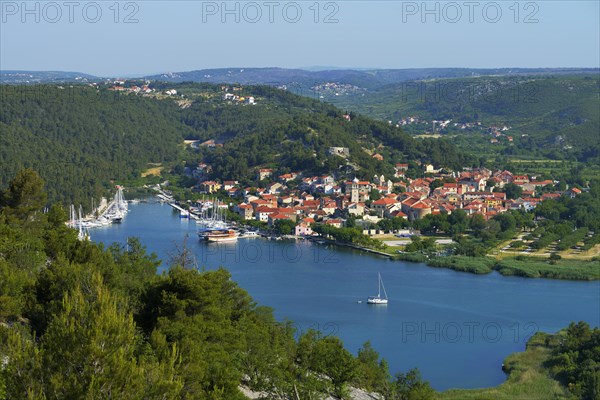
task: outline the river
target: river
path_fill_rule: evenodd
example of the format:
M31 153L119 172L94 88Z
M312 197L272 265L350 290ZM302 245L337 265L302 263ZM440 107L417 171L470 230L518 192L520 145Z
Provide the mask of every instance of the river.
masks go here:
M388 361L391 373L402 372L417 366L435 389L488 387L497 385L506 380L501 365L505 357L511 353L524 350L527 339L537 330L554 332L574 321L585 320L593 326L600 326L600 282L583 282L505 277L494 272L484 276L433 268L420 264L396 261L351 249L316 244L300 241L270 241L263 239L241 239L235 244L209 244L199 242L196 233L196 223L182 219L166 203L131 204L129 213L122 223L91 231L92 240L108 244L115 242L124 243L128 237L138 237L150 252L155 252L163 261L161 271L168 267L168 261L188 236L187 246L194 251L198 265L208 270L223 266L230 271L234 280L260 304L272 307L277 318L292 320L300 333L310 328L320 329L325 335L337 335L343 340L347 349L355 353L366 340ZM366 296L377 294L378 272L380 272L390 301L387 306L366 305Z

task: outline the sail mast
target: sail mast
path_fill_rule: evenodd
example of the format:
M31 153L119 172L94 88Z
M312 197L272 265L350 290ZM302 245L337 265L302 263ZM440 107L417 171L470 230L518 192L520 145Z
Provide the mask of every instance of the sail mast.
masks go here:
M381 285L383 288L384 293L386 301L388 299L387 295L383 282L381 278L381 275L380 277L380 281Z

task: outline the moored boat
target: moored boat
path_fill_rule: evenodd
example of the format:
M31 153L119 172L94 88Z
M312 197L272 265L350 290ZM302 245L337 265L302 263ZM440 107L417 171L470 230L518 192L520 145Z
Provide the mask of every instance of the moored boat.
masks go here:
M237 241L238 237L238 232L231 229L219 229L215 230L211 230L206 233L205 238L210 242L230 242Z
M388 303L387 293L386 293L380 273L378 273L378 295L376 296L371 296L367 298L367 303L369 304L380 305L387 305ZM381 290L383 287L384 297L381 296Z
M260 236L257 231L246 231L241 233L240 233L238 237L241 238L256 238Z

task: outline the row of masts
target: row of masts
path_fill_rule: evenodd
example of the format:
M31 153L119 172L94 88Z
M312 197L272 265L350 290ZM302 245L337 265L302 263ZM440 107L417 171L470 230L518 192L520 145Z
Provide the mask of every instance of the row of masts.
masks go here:
M221 206L222 204L220 200L206 200L203 198L198 202L200 206L195 214L197 223L200 228L209 228L213 229L218 228L228 228L226 217L226 208Z
M84 216L81 204L77 213L75 206L71 204L70 211L70 218L66 225L79 230L79 240L89 240L89 229L109 225L113 223L120 223L128 211L128 205L126 200L124 199L122 187L117 186L117 191L112 201L103 209L102 205L95 209L92 201L92 215Z
M69 211L70 215L68 223L70 227L78 229L78 239L81 241L90 239L88 228L84 226L83 217L83 212L81 204L77 213L75 206L71 205Z

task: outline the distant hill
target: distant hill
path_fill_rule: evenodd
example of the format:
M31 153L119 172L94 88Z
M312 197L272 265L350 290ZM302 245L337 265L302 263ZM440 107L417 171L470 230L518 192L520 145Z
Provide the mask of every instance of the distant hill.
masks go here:
M51 71L32 71L10 70L0 70L0 83L5 84L40 84L47 83L84 82L96 82L102 79L88 74L77 72Z
M598 135L600 129L599 114L599 83L600 70L596 68L511 68L489 69L447 68L355 70L350 69L312 70L276 68L221 68L161 74L144 77L155 85L188 83L235 84L242 86L265 85L283 89L291 93L334 104L342 110L356 112L375 119L396 122L410 116L429 121L427 125L403 126L404 131L411 133L430 133L446 135L466 151L485 156L507 155L538 158L573 159L585 162L599 158ZM78 82L97 82L101 84L111 81L89 75L75 72L0 71L0 83L28 84ZM507 134L515 140L509 142L500 140L491 146L493 140L479 132L449 128L439 130L432 124L434 120L450 120L454 123L481 123L483 134L488 127L505 126L510 128Z
M262 84L297 87L306 90L325 83L347 84L357 86L364 89L375 89L390 84L412 80L500 75L504 76L538 74L591 73L593 69L539 69L516 68L486 69L452 68L383 69L362 70L344 69L320 70L286 69L282 68L222 68L218 69L207 69L185 72L167 73L145 77L149 79L170 82L183 82L187 81L198 82L252 84Z
M460 68L424 68L402 69L363 69L341 68L325 69L321 68L293 69L273 67L257 68L232 67L228 68L205 69L181 72L170 72L142 77L138 76L120 76L111 78L146 79L169 82L198 82L255 85L264 84L278 86L285 86L289 89L310 90L320 85L331 83L352 85L364 89L377 89L390 84L415 80L487 76L517 76L529 75L598 73L598 69L580 68L508 68L486 69ZM79 72L11 70L0 70L0 83L9 84L31 84L73 82L102 82L103 78Z

